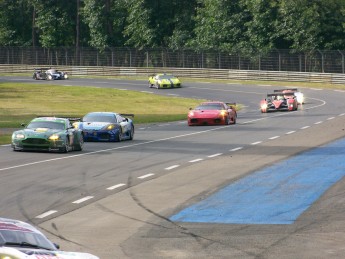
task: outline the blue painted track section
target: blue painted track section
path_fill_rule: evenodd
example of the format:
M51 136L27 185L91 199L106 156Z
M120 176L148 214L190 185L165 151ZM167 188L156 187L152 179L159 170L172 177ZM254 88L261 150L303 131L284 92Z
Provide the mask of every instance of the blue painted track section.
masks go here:
M295 157L288 159L256 172L229 185L206 199L187 208L169 218L173 221L188 222L211 223L254 224L291 224L319 198L320 196L345 175L345 139L343 139L332 143L303 153Z

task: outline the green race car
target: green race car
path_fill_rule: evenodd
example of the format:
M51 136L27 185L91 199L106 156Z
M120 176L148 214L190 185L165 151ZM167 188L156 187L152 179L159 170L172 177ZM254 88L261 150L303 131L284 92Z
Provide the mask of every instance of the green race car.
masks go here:
M180 79L170 74L157 74L150 77L149 78L149 87L151 88L153 87L158 89L163 88L180 88L181 86L181 84Z
M67 118L45 117L39 117L32 120L24 129L13 132L11 145L14 151L19 151L23 150L32 151L44 151L61 152L65 153L71 151L82 151L84 142L83 139L82 131L73 127L71 120ZM26 126L23 123L22 126Z

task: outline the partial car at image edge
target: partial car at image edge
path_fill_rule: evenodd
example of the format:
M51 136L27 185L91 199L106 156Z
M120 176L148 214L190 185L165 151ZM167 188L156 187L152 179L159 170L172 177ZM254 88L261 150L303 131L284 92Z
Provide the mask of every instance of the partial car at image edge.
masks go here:
M81 252L69 252L60 250L59 246L48 239L43 233L33 226L31 224L18 220L0 217L0 259L35 259L42 258L46 259L50 258L68 259L72 258L79 259L98 259L100 258L89 253Z

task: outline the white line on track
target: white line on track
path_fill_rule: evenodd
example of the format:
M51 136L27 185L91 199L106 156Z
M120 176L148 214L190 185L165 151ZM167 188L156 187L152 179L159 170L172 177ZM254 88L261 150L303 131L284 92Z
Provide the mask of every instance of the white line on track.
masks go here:
M144 175L137 177L140 179L144 179L150 177L154 175L155 174L152 173Z
M323 123L323 121L319 121L314 123L315 125Z
M287 135L295 133L297 131L290 131L284 134L286 134Z
M207 157L211 158L216 157L222 155L222 153L218 153L216 154L210 155Z
M335 118L336 117L329 117L331 118L327 118L327 120L331 120Z
M228 151L233 151L231 152L237 151L243 149L243 147L236 147L238 148L234 148Z
M74 204L79 204L88 200L94 198L94 196L87 196L85 197L80 199L72 202Z
M193 163L198 162L204 160L202 158L198 158L198 159L191 160L188 162Z
M175 165L165 168L165 170L171 170L176 168L180 166L178 165Z
M251 143L251 145L257 145L261 143L262 143L262 141L259 141Z
M106 149L99 150L90 152L71 155L44 160L28 163L18 165L4 168L0 168L0 171L3 171L18 168L39 164L57 161L79 157L100 153L132 147L142 145L170 140L180 138L187 137L195 135L202 134L219 130L229 127L234 127L234 125L226 125L226 126L214 128L206 130L189 133L170 137L145 142L126 145L123 146ZM285 116L291 114L291 112L287 113L275 114L274 115L260 118L238 123L236 124L242 125L265 120L275 117ZM322 100L313 98L308 99L313 99L322 102L322 104L311 107L305 110L317 108L326 104L326 102ZM257 94L262 94L261 92ZM199 87L194 87L197 88ZM211 89L214 90L216 89ZM151 127L146 127L149 128Z
M272 137L271 137L268 139L273 140L279 138L281 136L274 136Z
M150 91L141 91L139 92L152 94L154 93Z
M121 187L127 185L123 183L119 183L121 184L114 185L105 189L109 190L113 190Z
M46 217L57 212L56 210L51 210L49 211L48 211L35 217L36 218L37 218L41 219Z
M302 129L306 129L310 127L311 126L305 126L301 128L300 129L304 130Z
M344 116L345 114L345 113L341 113L343 114L339 114L338 116Z

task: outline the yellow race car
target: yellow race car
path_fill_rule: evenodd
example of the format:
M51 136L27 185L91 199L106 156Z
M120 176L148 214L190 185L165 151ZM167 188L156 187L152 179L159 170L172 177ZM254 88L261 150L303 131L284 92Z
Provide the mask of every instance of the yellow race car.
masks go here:
M181 83L179 79L171 74L167 74L163 73L165 74L157 74L150 77L149 78L149 87L152 88L158 88L156 89L165 88L179 88L181 87Z

